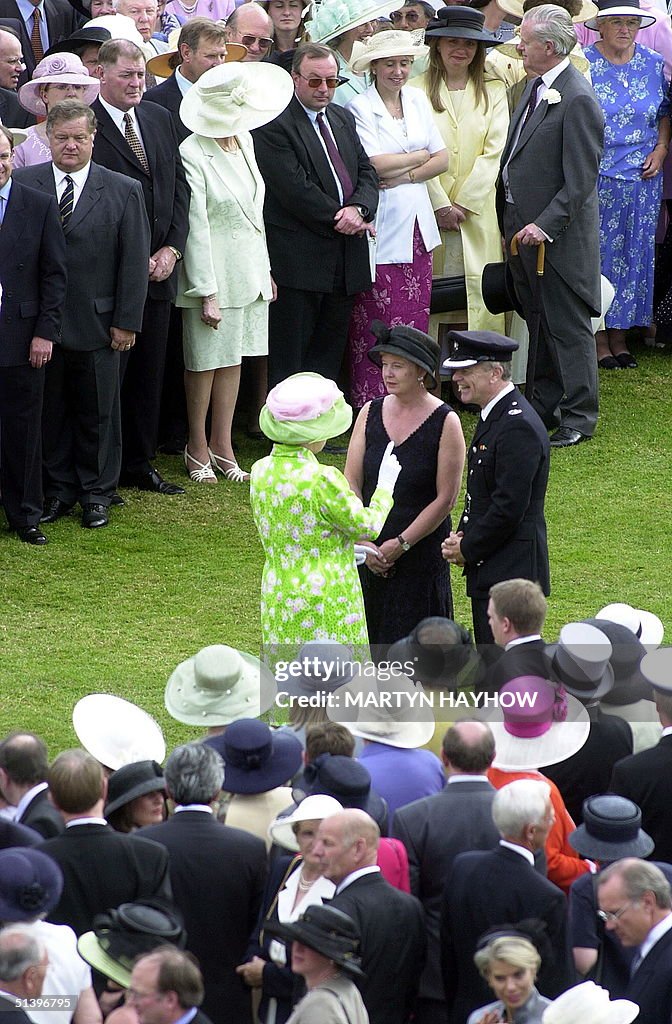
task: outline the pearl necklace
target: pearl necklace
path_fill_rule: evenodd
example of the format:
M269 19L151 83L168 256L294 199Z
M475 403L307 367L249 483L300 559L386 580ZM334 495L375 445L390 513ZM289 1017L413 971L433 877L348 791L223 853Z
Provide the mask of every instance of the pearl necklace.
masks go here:
M298 880L298 889L306 893L312 886L317 879L310 880L304 879L302 873Z

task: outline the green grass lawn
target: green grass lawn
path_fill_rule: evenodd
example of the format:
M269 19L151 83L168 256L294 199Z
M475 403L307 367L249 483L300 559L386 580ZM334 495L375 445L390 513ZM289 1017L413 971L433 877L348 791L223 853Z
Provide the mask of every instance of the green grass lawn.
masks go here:
M0 735L17 726L43 734L52 752L76 743L70 722L72 706L79 697L91 691L115 692L138 703L158 717L170 745L190 738L198 732L173 721L162 706L166 679L176 664L207 644L222 642L256 653L260 644L259 595L262 554L250 512L247 487L219 479L217 487L189 484L185 496L169 497L126 491L126 508L112 510L111 526L101 530L83 530L75 514L47 528L50 544L42 550L19 542L13 535L0 533L1 567ZM547 505L552 581L546 637L553 640L564 622L594 614L605 603L621 600L656 612L668 626L667 642L672 642L672 538L672 355L641 349L639 371L601 372L601 415L598 433L591 442L553 453ZM452 575L457 618L470 624L469 609L460 575ZM247 468L268 449L241 437L238 450L240 463ZM163 457L156 464L166 478L185 483L182 459ZM474 417L462 417L467 439L473 430Z

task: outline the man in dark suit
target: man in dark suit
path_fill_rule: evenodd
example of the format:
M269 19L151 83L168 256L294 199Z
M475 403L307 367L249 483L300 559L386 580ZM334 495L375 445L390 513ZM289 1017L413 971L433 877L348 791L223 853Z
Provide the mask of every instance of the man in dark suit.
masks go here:
M52 923L69 925L78 936L90 930L95 916L119 905L146 897L154 897L171 902L172 897L166 851L158 844L137 836L117 832L108 825L102 816L107 787L102 765L84 750L76 749L60 753L51 765L48 778L53 802L62 814L66 826L63 834L47 841L39 848L60 865L64 878L64 887L60 900L47 917Z
M527 579L515 578L496 583L490 588L487 615L495 643L504 651L490 667L483 689L491 693L498 693L501 687L511 680L524 675L530 675L548 678L551 661L545 656L546 645L541 636L547 609L546 599L538 583Z
M279 292L269 311L269 386L298 371L316 371L334 380L338 375L345 347L350 316L356 294L371 286L367 236L373 233L373 223L378 201L378 178L359 141L352 115L331 102L339 78L334 54L328 47L305 43L296 49L293 60L294 99L277 119L254 132L256 158L266 184L264 214L272 273Z
M360 933L360 951L365 979L357 981L371 1024L406 1024L412 1012L425 960L426 946L425 923L421 905L416 898L393 887L384 879L377 864L377 851L380 833L377 825L366 812L350 808L323 820L320 825L313 854L320 858L325 876L336 884L336 893L329 904L354 919Z
M642 826L655 842L652 859L672 863L672 816L670 812L672 805L672 669L670 648L662 648L645 655L640 666L641 674L654 688L655 703L663 730L660 740L656 746L636 753L616 763L609 787L610 791L630 799L642 809Z
M123 40L112 40L102 45L99 54L101 82L100 97L91 105L99 121L92 155L95 162L134 178L142 186L151 233L148 297L145 304L143 324L135 345L122 359L122 484L167 495L184 493L184 488L163 480L151 463L156 447L171 302L175 297L177 284L176 264L182 257L188 229L189 192L177 145L177 139L170 114L155 103L141 103L146 65L142 52L134 43Z
M601 916L606 929L614 932L623 946L635 948L636 952L630 968L630 981L625 992L625 997L637 1003L641 1009L636 1024L659 1024L672 1018L672 900L669 882L661 870L654 865L635 858L628 858L616 862L603 870L597 877L597 895Z
M0 789L8 803L16 807L15 822L35 830L41 837L48 838L61 834L64 829L64 820L49 799L47 779L48 769L47 749L42 739L34 734L16 732L8 735L0 745Z
M77 100L64 100L49 114L46 125L53 161L26 168L17 177L28 186L58 198L64 210L62 217L66 240L68 284L62 328L62 343L48 367L45 386L43 445L45 508L41 522L53 522L70 511L77 500L82 506L82 525L91 529L107 525L109 504L119 479L121 451L118 442L120 433L119 374L120 353L130 350L141 327L148 282L146 276L150 244L149 229L141 187L137 182L91 162L97 120L91 108ZM72 186L72 203L67 197Z
M20 23L11 19L0 19L0 124L16 128L22 128L35 123L35 118L19 104L16 89L25 65L22 54L20 38Z
M475 967L473 959L480 936L491 926L516 923L526 918L537 918L546 923L548 937L554 949L554 958L541 966L538 978L538 989L552 999L573 983L566 929L566 900L561 890L534 870L534 852L543 848L553 820L553 811L547 782L521 778L498 790L493 802L493 817L501 836L499 847L489 852L462 852L455 860L446 884L442 904L440 929L443 979L451 1024L462 1024L473 1010L491 1001L490 989Z
M465 508L458 527L442 544L443 557L454 564L463 566L472 607L475 641L481 644L494 644L494 639L488 619L489 592L492 585L503 580L521 577L537 581L545 595L550 593L550 574L544 506L549 471L550 453L547 433L538 415L511 382L510 360L517 343L493 332L454 332L448 334L454 350L443 366L450 370L463 402L479 406L481 412L476 430L468 450L468 469Z
M67 0L9 0L0 0L0 18L18 21L21 27L20 36L25 67L22 71L19 85L31 79L36 65L51 46L66 38L84 23L84 19Z
M515 238L519 256L508 256L515 289L529 324L532 320L540 289L543 306L532 403L549 429L558 428L550 439L552 447L567 447L593 436L598 416L597 361L591 315L599 315L601 304L597 177L603 146L604 116L589 82L570 64L568 56L577 39L567 11L546 6L526 12L521 27L519 47L526 72L534 75L512 117L501 161L501 173L497 188L497 209L508 255ZM547 246L542 288L536 273L538 245Z
M442 792L399 808L394 814L392 834L403 842L408 854L412 893L419 898L424 907L428 940L427 963L421 979L414 1024L427 1024L448 1018L440 966L439 926L441 902L447 878L457 855L468 850L487 850L497 846L499 834L492 818L492 804L496 791L485 775L494 758L495 746L491 729L484 723L464 721L451 726L444 737L441 752L448 783Z
M224 777L224 767L220 755L212 748L199 743L191 743L174 749L166 763L164 773L168 793L176 805L175 814L164 823L143 828L139 834L162 844L170 855L170 875L175 902L182 913L187 934L187 947L198 959L203 974L205 989L204 1010L216 1024L232 1021L242 1024L251 1024L251 1004L249 990L235 970L244 958L249 938L256 923L264 891L267 867L265 843L250 833L221 824L214 818L211 805L219 795Z
M43 500L42 479L41 422L46 362L50 361L53 343L60 341L60 326L66 292L65 241L55 200L37 193L12 179L13 137L0 126L0 329L0 481L2 500L10 529L15 530L21 541L42 546L48 542L39 527Z
M140 1024L176 1024L186 1018L190 1024L211 1024L210 1018L198 1008L202 1003L204 996L203 979L198 965L193 956L181 950L164 947L138 958L133 967L130 986L126 998L135 1010Z
M42 993L48 962L47 952L37 933L23 926L10 925L0 931L0 1024L30 1024L30 1019L21 1004L27 1004L30 1000L39 998ZM18 974L16 968L22 968Z

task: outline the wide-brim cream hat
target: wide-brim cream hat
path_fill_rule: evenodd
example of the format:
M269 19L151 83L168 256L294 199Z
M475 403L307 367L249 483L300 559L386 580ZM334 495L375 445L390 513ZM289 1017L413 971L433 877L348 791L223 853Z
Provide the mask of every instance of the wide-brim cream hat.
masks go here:
M94 693L81 698L74 707L72 715L73 728L82 746L107 768L115 770L132 763L148 760L162 763L165 757L166 747L162 730L154 718L141 708L131 702L112 694Z
M168 40L169 50L164 53L158 54L147 61L146 69L156 77L167 78L171 76L180 62L178 44L182 26L169 34ZM226 52L225 63L242 61L247 53L247 48L241 44L226 41Z
M25 141L28 137L28 133L26 130L5 125L0 120L0 127L2 127L12 135L14 147Z
M178 665L167 682L164 698L166 708L173 718L187 725L225 726L239 719L258 717L272 706L276 695L276 683L273 674L258 658L225 645L212 645L204 648L195 655Z
M134 22L130 17L119 14L114 15L105 15L86 22L82 28L106 28L110 33L111 39L123 39L134 43L142 49L143 45L143 39Z
M98 79L90 75L87 68L75 53L61 52L43 58L35 67L32 79L21 86L18 92L18 99L23 108L41 117L47 113L47 107L39 94L42 87L52 85L74 85L83 87L83 91L77 96L84 104L89 105L95 100L99 93L100 83Z
M431 740L435 730L434 712L430 700L420 686L416 686L408 676L401 672L381 672L371 675L362 670L354 679L335 690L333 701L327 708L327 715L331 720L344 725L357 737L399 748L412 749L423 746Z
M583 50L578 42L568 56L572 65L583 75L591 67L588 60L584 55ZM507 58L522 62L522 57L518 50L515 42L510 41L496 47L497 51Z
M542 1017L542 1024L575 1024L579 1021L583 1024L631 1024L639 1014L639 1006L630 1000L622 999L611 1000L608 991L589 980L569 989L553 1001L544 1011Z
M373 35L367 42L365 52L351 63L352 70L356 73L362 73L370 69L371 63L375 60L406 56L414 58L425 57L429 52L429 47L423 41L424 35L422 31L407 32L399 30L387 30Z
M288 105L294 94L292 77L282 68L271 63L250 62L219 65L206 71L187 93L180 106L180 119L193 133L210 138L225 138L260 127L275 119Z
M304 798L291 814L283 817L276 817L270 824L268 828L268 835L274 843L292 852L299 852L299 844L292 826L299 822L314 820L321 821L343 810L342 804L334 798L325 794L315 794Z
M496 4L503 12L520 20L524 17L523 0L496 0ZM586 22L597 15L598 9L597 5L590 0L582 0L581 8L578 14L571 19L575 23L581 23Z
M370 21L374 21L389 14L391 7L389 2L381 3L375 0L325 0L320 3L312 3L305 27L313 43L326 43Z

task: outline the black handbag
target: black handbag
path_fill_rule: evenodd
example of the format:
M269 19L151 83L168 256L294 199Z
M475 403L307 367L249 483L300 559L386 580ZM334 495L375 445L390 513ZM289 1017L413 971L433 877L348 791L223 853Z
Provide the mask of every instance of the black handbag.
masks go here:
M439 277L432 280L430 307L430 314L434 314L459 311L467 308L467 298L465 278L461 277Z

